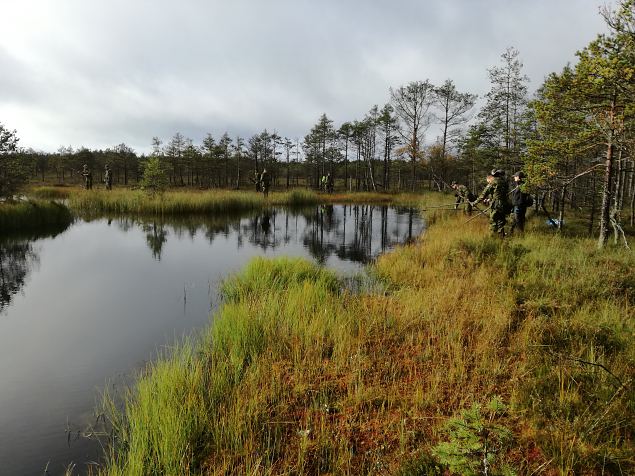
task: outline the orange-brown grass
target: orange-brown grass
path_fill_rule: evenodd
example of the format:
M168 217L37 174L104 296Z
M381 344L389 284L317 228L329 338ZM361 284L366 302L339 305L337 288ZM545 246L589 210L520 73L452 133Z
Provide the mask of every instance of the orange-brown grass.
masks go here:
M119 444L103 474L440 474L445 469L436 457L435 446L449 437L444 422L476 403L484 404L497 395L510 407L495 423L510 429L514 444L495 455L491 469L512 468L519 474L598 473L633 470L635 352L633 342L634 255L617 249L596 251L594 241L550 236L538 230L503 242L487 235L484 219L469 221L455 213L436 212L427 217L432 223L419 242L400 248L380 258L370 272L383 285L366 292L348 292L334 274L299 259L256 260L222 287L226 300L195 352L189 345L169 359L160 360L129 397L125 418L115 418ZM170 425L179 422L178 439Z

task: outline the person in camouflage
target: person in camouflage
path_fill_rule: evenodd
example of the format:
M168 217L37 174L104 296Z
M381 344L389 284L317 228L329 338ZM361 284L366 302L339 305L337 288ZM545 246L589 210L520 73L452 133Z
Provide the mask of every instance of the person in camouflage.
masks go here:
M88 190L92 189L92 173L89 169L87 164L84 164L82 169L81 174L84 177L85 183L84 185L86 190Z
M256 169L254 172L254 177L252 180L255 185L255 188L256 192L260 192L261 191L261 187L260 176Z
M107 164L106 163L105 168L104 179L106 190L112 190L112 180L113 182L112 172L109 165Z
M463 202L465 203L465 211L467 214L471 214L473 208L471 202L475 200L476 196L470 192L466 185L461 184L457 184L454 180L451 184L451 188L455 190L455 194L456 200L455 205L455 209L458 209L459 205Z
M515 187L511 190L511 204L513 207L513 219L510 230L511 234L516 227L520 233L524 232L526 217L526 212L527 208L533 205L533 200L530 194L526 193L524 187L524 180L526 177L524 171L518 171L513 177Z
M265 198L268 197L269 190L271 182L271 179L269 174L266 169L263 169L263 170L260 177L260 183L261 189Z
M330 194L332 194L334 189L334 183L333 178L330 172L329 172L326 177L326 192Z
M487 177L487 184L476 200L470 203L473 206L484 200L489 200L489 207L490 229L493 234L501 237L505 236L504 228L506 224L506 218L510 211L510 206L508 198L508 187L504 171L494 169Z

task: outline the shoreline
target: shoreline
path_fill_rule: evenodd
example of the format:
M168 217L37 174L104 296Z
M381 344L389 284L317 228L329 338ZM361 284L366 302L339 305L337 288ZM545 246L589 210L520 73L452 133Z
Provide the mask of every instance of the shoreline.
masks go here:
M445 467L456 471L462 444L449 422L475 420L484 427L501 428L498 454L490 454L492 468L531 472L541 467L564 472L600 467L602 454L612 447L609 464L633 465L632 414L634 398L607 373L563 358L572 355L580 361L600 362L627 383L635 374L635 351L632 343L634 286L628 270L635 266L633 254L619 250L596 251L594 240L554 236L536 230L503 242L486 236L484 223L466 223L458 217L435 211L429 215L430 226L416 244L402 246L380 257L371 270L385 291L352 294L342 289L335 274L303 260L258 258L222 285L225 301L198 342L186 342L148 367L126 398L125 415L106 397L108 419L119 439L102 474L261 474L316 473L355 474L440 474ZM603 417L606 429L581 438L579 426ZM609 395L615 414L606 415L602 403ZM483 445L482 437L476 434L474 444ZM615 441L615 430L624 436Z

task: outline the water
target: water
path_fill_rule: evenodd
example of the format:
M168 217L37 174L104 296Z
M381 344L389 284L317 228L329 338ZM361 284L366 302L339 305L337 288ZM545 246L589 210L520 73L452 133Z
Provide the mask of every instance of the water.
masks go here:
M54 230L38 237L0 239L0 475L41 475L48 466L48 475L62 474L71 461L76 464L75 474L85 473L91 461L98 461L102 452L97 441L88 437L92 428L100 429L95 410L100 393L107 386L119 387L163 347L171 345L182 336L210 324L210 314L220 301L216 291L220 280L243 267L254 256L292 255L305 257L349 275L356 272L381 253L420 234L424 223L412 209L356 205L352 206L318 206L301 211L277 210L252 216L188 219L173 221L127 218L78 221L66 230Z

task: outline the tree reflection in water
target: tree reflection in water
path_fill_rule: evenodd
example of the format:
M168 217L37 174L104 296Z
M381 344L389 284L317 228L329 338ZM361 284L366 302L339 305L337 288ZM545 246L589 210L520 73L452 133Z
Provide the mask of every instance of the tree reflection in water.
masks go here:
M149 224L142 224L142 228L146 235L146 241L151 251L154 258L159 261L161 260L161 255L163 247L167 240L168 233L163 223L153 222Z
M400 243L408 242L421 231L423 224L421 219L412 208L396 208L385 206L363 205L322 205L301 211L281 210L274 213L273 225L270 233L266 215L252 217L249 226L250 230L249 241L264 249L277 247L295 240L301 243L318 263L325 264L332 255L341 260L368 264L380 254ZM282 225L282 230L278 230L275 224L275 216L284 215L284 219L277 219Z
M20 242L12 241L5 241L0 244L0 313L3 312L10 303L15 294L19 292L24 285L26 278L33 267L39 264L39 258L33 249L32 244L27 241Z
M295 243L301 245L319 264L325 264L332 256L340 260L366 264L398 244L408 242L418 235L423 227L422 220L413 208L370 205L322 205L298 210L286 209L270 209L254 215L221 215L161 220L146 220L121 217L119 225L122 230L129 230L132 223L136 223L146 235L146 241L155 259L161 260L163 247L170 235L178 237L187 236L193 238L200 232L211 244L219 235L234 241L239 249L248 243L265 251L273 251Z
M32 243L39 238L54 237L67 229L71 222L64 224L57 224L46 227L40 231L26 235L17 235L13 234L0 236L0 313L4 312L8 307L16 294L22 289L30 272L40 264L40 258Z

